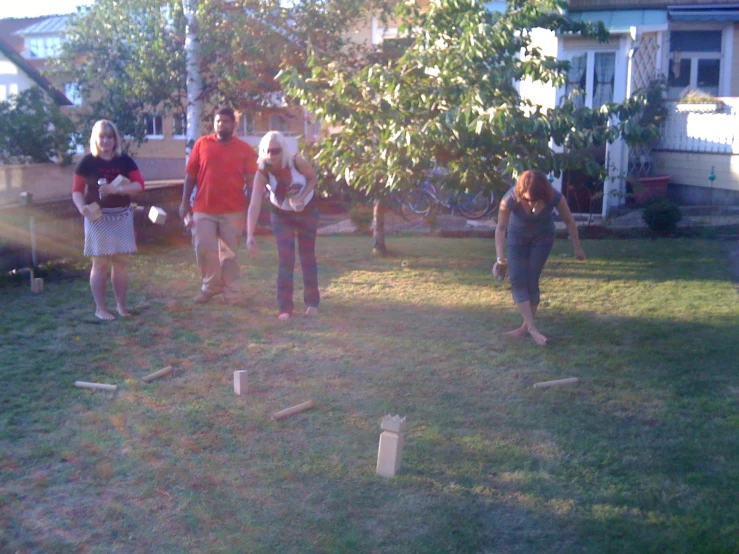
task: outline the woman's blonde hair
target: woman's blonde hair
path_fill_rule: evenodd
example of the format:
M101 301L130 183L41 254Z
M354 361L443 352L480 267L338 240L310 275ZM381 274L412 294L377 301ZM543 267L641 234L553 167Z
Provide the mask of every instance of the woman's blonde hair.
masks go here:
M121 155L121 144L120 135L115 124L108 120L103 119L96 122L92 129L90 139L90 151L93 156L99 156L100 151L99 144L99 138L100 134L105 133L113 134L115 141L114 153L117 157Z
M258 149L258 168L263 170L265 166L265 161L269 158L268 151L269 145L273 140L277 142L282 151L280 167L285 168L289 167L291 158L292 157L284 135L278 131L269 131L264 135L260 141Z
M514 194L517 202L521 201L524 193L528 192L533 202L542 200L550 204L554 194L553 189L546 176L543 172L535 170L526 170L518 177L514 190Z

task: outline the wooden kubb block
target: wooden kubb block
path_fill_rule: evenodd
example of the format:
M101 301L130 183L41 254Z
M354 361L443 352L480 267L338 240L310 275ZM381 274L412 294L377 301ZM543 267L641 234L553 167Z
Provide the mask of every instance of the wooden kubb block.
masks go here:
M247 370L238 370L234 372L234 393L237 395L246 395L248 391L248 374Z
M43 292L44 288L44 280L41 278L32 278L31 283L31 292L37 294L35 293L39 293Z

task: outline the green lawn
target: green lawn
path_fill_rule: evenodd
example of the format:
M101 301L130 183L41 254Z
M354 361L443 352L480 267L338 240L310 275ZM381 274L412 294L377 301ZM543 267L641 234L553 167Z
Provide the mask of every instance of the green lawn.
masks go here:
M31 295L26 281L0 284L0 552L43 553L236 553L448 553L735 553L739 551L739 374L739 304L717 242L685 239L584 241L588 263L574 262L568 242L559 240L545 270L539 328L551 338L548 347L504 339L500 333L520 324L506 284L491 280L492 240L389 237L395 257L375 259L368 237L319 237L322 314L312 320L299 315L285 325L274 318L276 257L271 238L264 237L259 255L245 260L245 306L192 305L199 284L193 254L187 245L145 250L132 259L131 320L96 321L85 275L50 274L43 295ZM407 416L408 430L401 474L390 481L374 475L381 418L387 413ZM269 414L310 398L317 408L275 423ZM243 398L233 395L232 372L249 369L250 393ZM118 395L73 388L74 380L119 384ZM533 389L534 382L576 376L581 384L561 389ZM139 378L169 364L177 369L176 377L144 385ZM296 285L297 307L303 290Z

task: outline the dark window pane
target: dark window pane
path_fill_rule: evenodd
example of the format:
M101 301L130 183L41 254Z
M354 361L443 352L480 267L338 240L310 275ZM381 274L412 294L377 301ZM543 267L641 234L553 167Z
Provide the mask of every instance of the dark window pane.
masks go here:
M699 89L716 94L718 90L720 73L720 60L716 59L698 59L697 85Z
M721 52L721 31L674 31L670 33L670 52L680 51L683 52Z
M691 59L683 59L677 64L672 61L669 64L668 87L685 87L690 85Z

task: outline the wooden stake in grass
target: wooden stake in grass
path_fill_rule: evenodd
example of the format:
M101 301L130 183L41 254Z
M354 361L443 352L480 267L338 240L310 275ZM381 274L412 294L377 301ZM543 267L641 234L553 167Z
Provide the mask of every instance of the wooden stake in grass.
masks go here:
M142 376L142 381L147 383L158 378L171 374L174 370L172 366L167 366L162 369L143 377Z
M115 392L117 389L117 385L106 384L87 382L80 381L76 381L74 384L75 387L82 388L86 388L98 390L102 390Z
M533 388L546 388L563 386L573 384L579 383L579 378L564 378L566 379L555 380L535 383Z
M311 400L299 404L291 407L274 413L272 416L272 420L279 420L284 418L307 410L315 407L315 402Z

